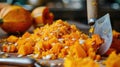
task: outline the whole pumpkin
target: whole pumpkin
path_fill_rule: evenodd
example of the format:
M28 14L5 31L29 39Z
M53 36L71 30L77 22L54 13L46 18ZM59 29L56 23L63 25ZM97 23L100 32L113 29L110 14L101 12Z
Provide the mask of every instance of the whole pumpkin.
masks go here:
M30 12L26 10L22 7L13 5L14 6L9 6L2 9L0 13L0 21L1 27L5 32L10 33L18 33L16 32L22 33L26 31L28 28L29 30L29 28L32 24L32 18Z
M49 11L49 8L45 6L42 6L38 7L34 9L33 10L31 14L34 20L34 24L36 28L37 27L47 24L52 24L54 17L53 13Z

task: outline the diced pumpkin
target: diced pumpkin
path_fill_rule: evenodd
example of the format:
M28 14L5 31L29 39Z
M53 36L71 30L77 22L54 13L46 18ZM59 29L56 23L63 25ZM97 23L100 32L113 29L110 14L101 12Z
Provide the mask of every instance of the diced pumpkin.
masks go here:
M86 52L85 51L79 43L80 42L75 42L75 44L70 47L70 51L73 56L74 56L74 55L78 58L82 57L83 58L87 56Z
M9 44L11 45L5 44L1 47L4 49L1 49L5 52L15 52L16 50L16 48L14 44Z
M93 33L92 38L88 38L85 42L84 48L85 46L87 52L89 48L93 48L95 52L96 52L99 47L103 42L103 40L101 39L99 35L95 34L94 35Z
M11 43L15 43L18 39L18 37L12 35L8 37L7 40L7 41Z
M8 39L13 41L12 43L6 43L9 44L14 44L13 46L10 47L12 48L11 52L13 52L14 50L17 51L17 53L23 55L27 55L32 53L34 55L33 57L37 58L41 58L39 59L46 57L44 56L52 55L50 59L64 58L69 57L73 57L77 59L80 58L84 58L89 57L90 59L94 59L98 60L100 59L100 55L97 55L96 52L99 47L102 43L103 42L101 38L100 39L99 35L94 34L91 39L90 37L89 39L88 35L85 34L78 30L75 25L71 25L66 22L65 22L61 20L57 20L57 21L50 25L46 25L42 27L38 28L35 29L33 33L25 32L22 36L17 39L17 41L14 41L16 39L11 36L12 38ZM9 52L11 51L8 51L9 46L4 45L3 47L4 51ZM85 41L81 44L80 39ZM17 49L15 50L14 47L14 46L15 44L15 46Z
M113 33L113 39L112 43L111 48L115 49L117 53L120 53L120 32L118 32L114 30L112 31Z
M93 60L89 58L79 58L67 57L66 59L65 57L64 66L65 67L100 67L100 65L96 62Z
M22 38L28 38L31 34L29 32L25 32L22 36Z
M76 65L77 62L78 61L73 58L66 58L64 62L64 67L76 67L77 63Z
M22 55L26 55L27 54L26 50L27 52L27 48L25 48L25 45L21 45L19 49L18 50L18 54Z
M21 39L21 38L15 43L17 44L16 48L19 49L21 45L24 45L26 41L24 40L26 39Z
M42 42L43 41L39 41L35 44L34 49L34 53L36 54L40 52L40 50L44 50L44 48Z
M112 52L116 51L116 49L114 48L109 48L109 50L104 54L109 56Z
M52 45L51 52L54 54L59 54L61 49L62 49L62 45L58 43L56 43L53 47Z
M4 52L8 52L8 45L4 44L2 47L2 49Z
M16 50L16 46L13 44L11 44L10 47L10 52L15 52Z
M31 44L29 43L25 43L25 45L21 45L19 49L18 50L18 54L23 55L25 55L33 53L33 49L34 50Z
M120 54L117 55L115 52L112 52L109 56L105 62L105 66L108 67L120 67Z
M93 36L92 34L92 38L95 42L95 46L94 44L93 47L95 50L96 52L99 47L103 42L103 41L99 35L98 34L94 34Z
M100 55L96 55L95 60L99 60L98 61L102 58L101 57Z
M49 50L51 48L51 44L47 41L44 41L43 44L45 50Z
M68 49L66 48L62 48L61 51L58 56L60 58L64 58L68 53Z
M90 47L91 49L92 47L92 45L96 44L93 42L95 41L89 38L85 41L84 47L85 51L88 51Z

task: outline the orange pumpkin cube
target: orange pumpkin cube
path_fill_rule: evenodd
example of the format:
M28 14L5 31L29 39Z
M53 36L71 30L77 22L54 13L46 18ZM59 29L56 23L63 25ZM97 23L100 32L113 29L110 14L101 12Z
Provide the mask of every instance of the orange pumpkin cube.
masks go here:
M73 56L74 56L74 55L78 58L82 57L83 58L87 56L86 52L85 51L79 43L80 42L75 42L75 44L70 47L70 51Z
M72 57L69 57L65 58L64 65L64 67L100 67L100 65L92 59L88 58L75 58L71 56Z
M33 49L34 50L31 44L29 43L25 43L25 45L21 45L19 49L18 50L18 54L23 55L25 55L33 53Z
M8 45L4 44L2 47L2 49L4 52L8 52Z
M12 35L8 37L7 40L7 41L11 43L15 43L18 39L18 37Z
M22 36L22 38L28 38L31 34L29 32L25 32Z
M120 54L117 55L115 52L112 52L109 56L105 62L106 67L120 67Z
M56 44L52 46L51 51L53 54L59 54L62 47L62 45L58 43L56 43Z

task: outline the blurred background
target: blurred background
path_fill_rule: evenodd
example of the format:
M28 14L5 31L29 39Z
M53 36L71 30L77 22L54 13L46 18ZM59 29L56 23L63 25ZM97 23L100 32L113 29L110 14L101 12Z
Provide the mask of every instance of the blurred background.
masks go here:
M55 16L54 19L55 20L59 19L66 20L74 21L80 23L85 24L83 25L87 25L87 15L86 0L0 0L0 3L5 3L19 5L30 11L32 11L35 7L42 6L48 6L51 12L53 12L54 16ZM113 29L118 30L116 31L120 31L120 0L99 0L98 9L98 16L100 17L106 14L107 13L109 13L111 18L111 21Z

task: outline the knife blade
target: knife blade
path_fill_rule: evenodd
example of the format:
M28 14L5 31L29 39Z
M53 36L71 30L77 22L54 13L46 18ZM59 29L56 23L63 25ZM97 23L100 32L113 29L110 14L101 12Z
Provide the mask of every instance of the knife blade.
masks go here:
M105 54L110 47L112 42L112 36L113 38L112 33L112 29L110 20L110 16L111 15L107 14L105 15L99 19L95 21L94 29L94 33L97 34L99 34L100 35L103 40L104 38L104 42L100 47L98 51L98 53L102 55Z
M111 45L112 41L112 29L110 19L109 14L107 14L99 19L97 19L97 7L98 3L96 2L99 0L87 0L87 11L88 23L91 28L90 29L90 30L93 29L91 30L93 31L89 31L90 36L89 34L90 37L92 34L98 34L102 37L100 38L103 38L104 42L100 47L98 50L98 53L101 55L105 54Z

